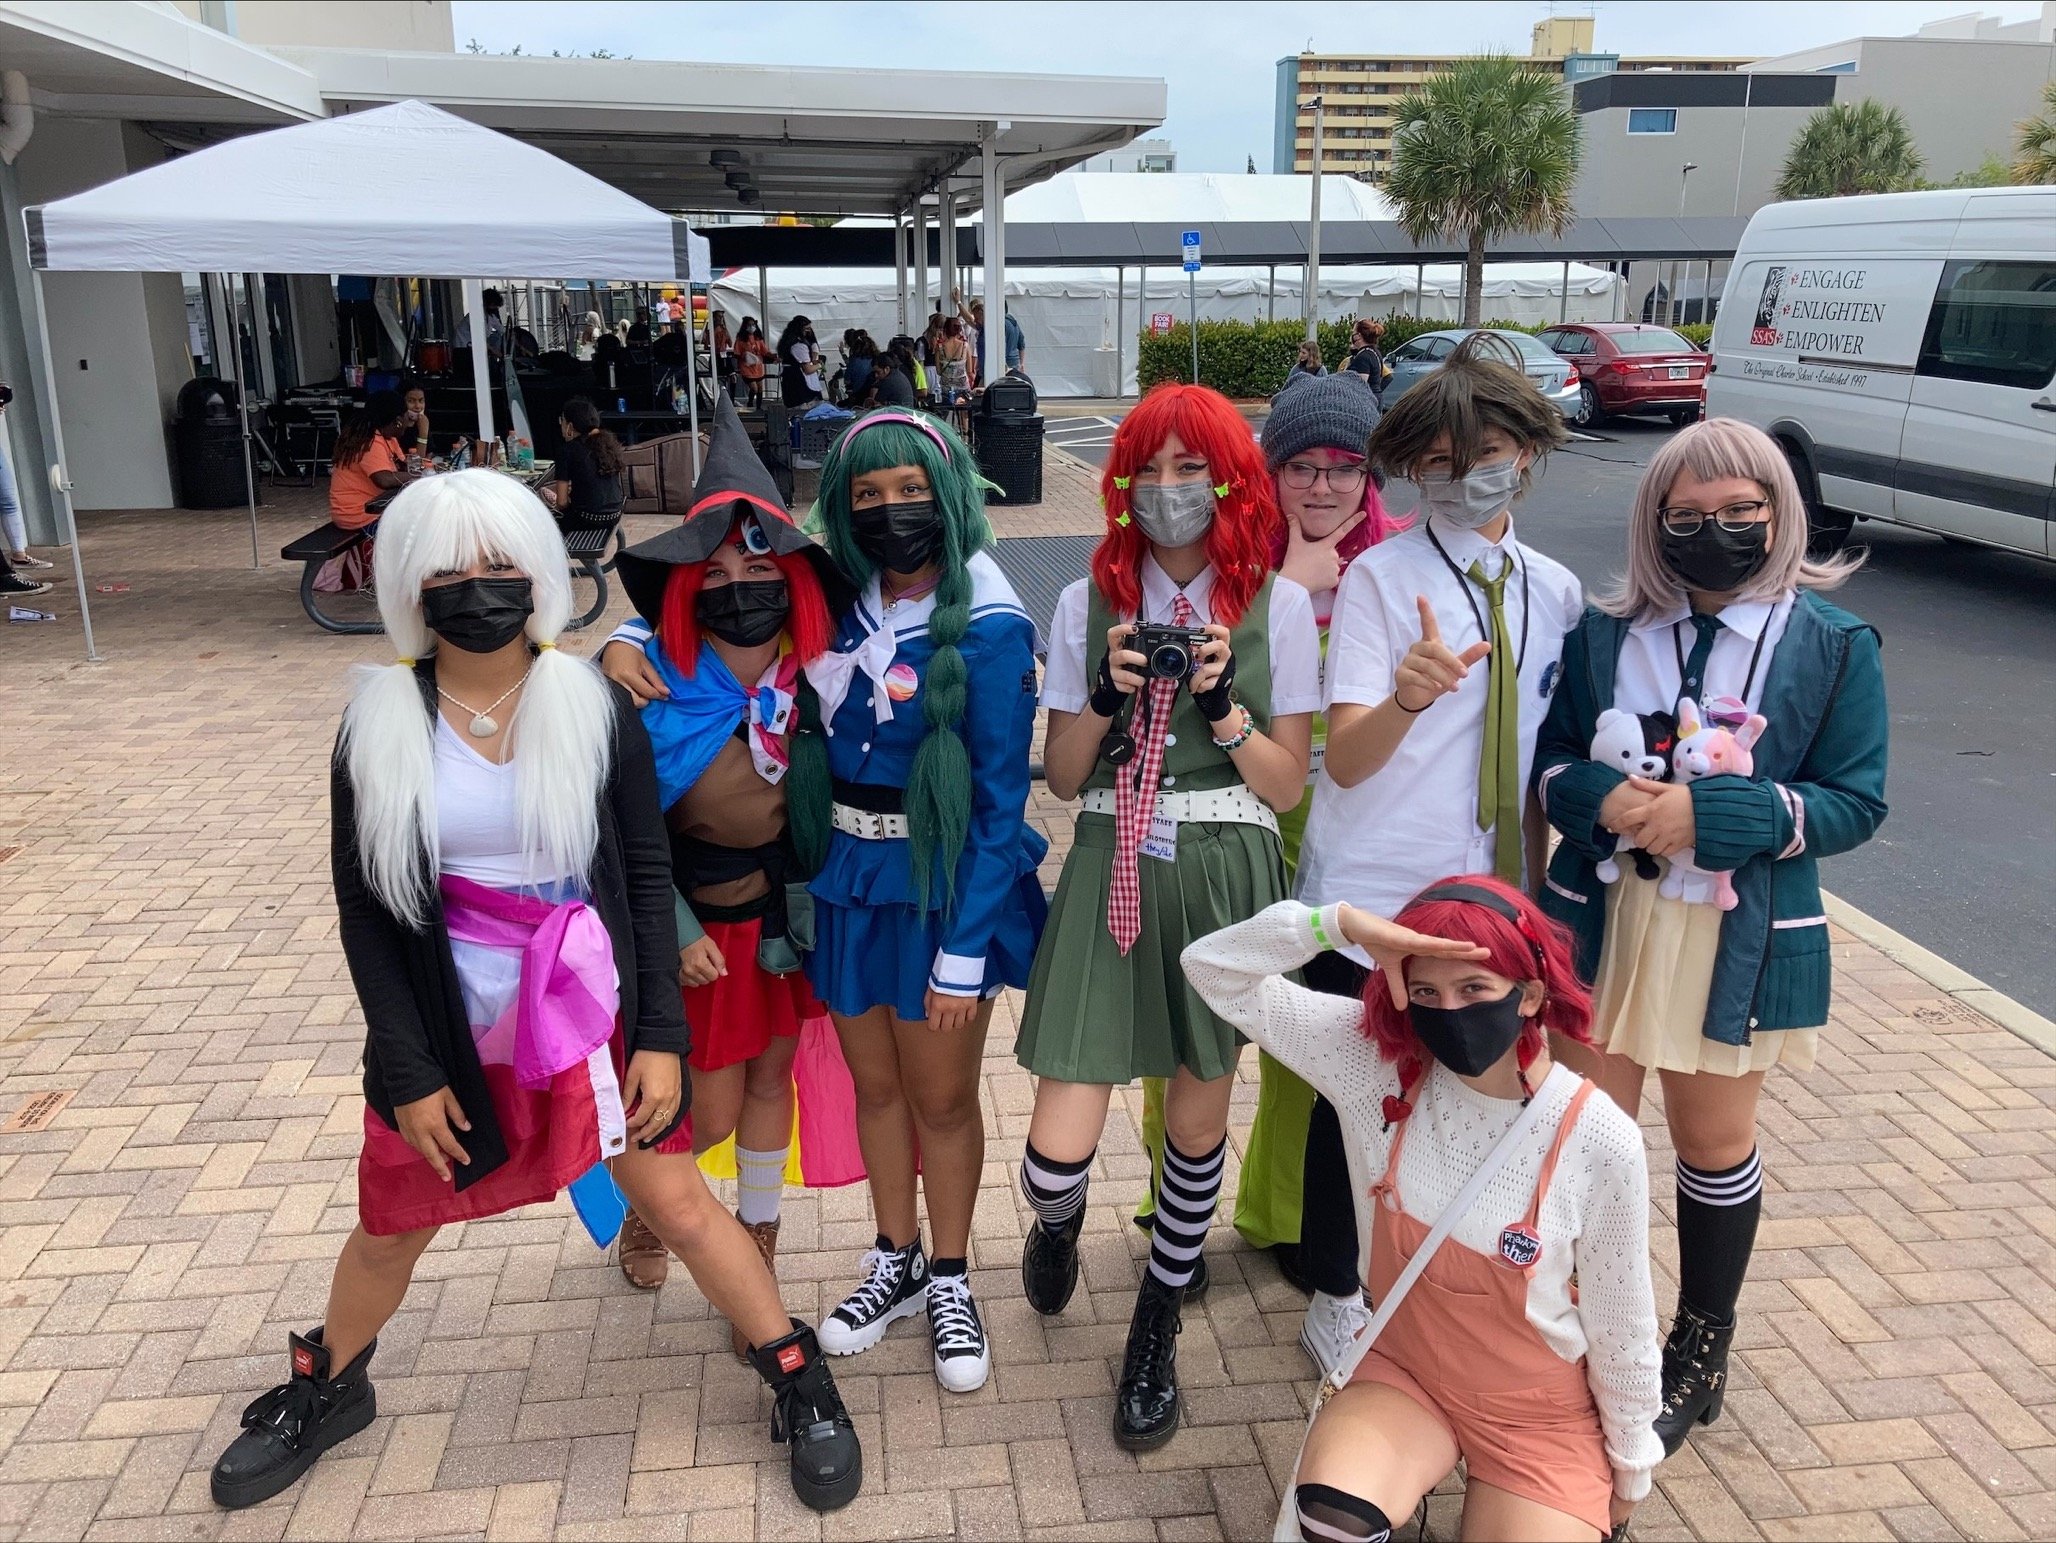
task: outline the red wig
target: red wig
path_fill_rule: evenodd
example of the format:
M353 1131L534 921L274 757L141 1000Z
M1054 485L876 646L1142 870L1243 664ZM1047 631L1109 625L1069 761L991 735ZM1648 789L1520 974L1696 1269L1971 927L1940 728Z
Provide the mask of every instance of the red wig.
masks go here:
M1545 1030L1589 1045L1591 996L1572 965L1572 936L1518 889L1490 876L1456 875L1427 886L1460 885L1491 893L1514 909L1518 924L1483 903L1457 899L1412 900L1394 920L1400 925L1428 935L1471 942L1488 950L1482 967L1518 983L1541 980L1545 992L1539 1014L1526 1020L1516 1047L1523 1072L1543 1049ZM1405 1009L1395 1009L1381 968L1373 971L1364 989L1365 1031L1385 1060L1398 1064L1402 1089L1412 1088L1426 1066L1425 1054Z
M821 582L805 552L770 556L786 580L790 608L784 632L803 666L826 652L832 640L832 621ZM695 609L711 558L674 567L667 581L657 633L673 664L689 679L695 674L701 638Z
M1125 616L1139 612L1141 601L1141 564L1151 545L1130 513L1129 483L1174 433L1189 450L1206 460L1215 487L1226 486L1205 546L1215 577L1211 606L1214 621L1232 627L1238 623L1269 572L1271 547L1282 525L1271 480L1252 429L1226 397L1204 386L1166 383L1153 388L1123 420L1112 441L1102 479L1102 499L1109 526L1092 559L1093 580L1106 603Z

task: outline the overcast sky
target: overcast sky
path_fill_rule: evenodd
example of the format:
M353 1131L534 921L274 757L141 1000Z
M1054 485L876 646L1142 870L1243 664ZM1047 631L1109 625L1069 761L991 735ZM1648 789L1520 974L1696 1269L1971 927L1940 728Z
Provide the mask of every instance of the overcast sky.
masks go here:
M1166 128L1183 171L1243 171L1251 155L1262 172L1271 166L1276 59L1306 47L1341 52L1527 51L1532 24L1554 12L1597 16L1596 48L1631 55L1775 55L1855 36L1910 33L1924 22L1977 10L2015 20L2038 14L2038 4L1984 0L1701 0L1603 0L1593 5L1510 0L1445 0L1441 3L1268 3L1264 0L1153 0L1131 3L1007 0L833 0L833 4L672 0L525 4L456 0L453 25L460 49L472 38L493 52L589 51L708 62L1120 74L1162 77L1170 87Z

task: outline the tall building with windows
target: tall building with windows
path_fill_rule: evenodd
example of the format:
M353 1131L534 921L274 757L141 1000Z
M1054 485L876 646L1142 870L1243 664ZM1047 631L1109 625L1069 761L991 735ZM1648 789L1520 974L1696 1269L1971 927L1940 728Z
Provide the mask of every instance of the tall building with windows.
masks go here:
M1393 119L1399 99L1453 66L1455 56L1307 53L1278 60L1273 171L1306 174L1313 170L1312 111L1301 107L1318 93L1324 106L1322 171L1382 179L1391 164ZM1733 72L1750 61L1747 57L1691 58L1628 57L1594 51L1595 24L1590 16L1558 16L1534 24L1528 57L1536 69L1563 76L1571 83L1610 73L1632 74L1658 71L1693 74Z

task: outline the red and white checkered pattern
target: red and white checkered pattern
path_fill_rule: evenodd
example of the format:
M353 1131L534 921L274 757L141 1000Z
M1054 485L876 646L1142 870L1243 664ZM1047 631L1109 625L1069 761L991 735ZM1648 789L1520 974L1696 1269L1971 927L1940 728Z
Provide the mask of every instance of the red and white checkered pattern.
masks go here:
M1168 725L1179 683L1155 678L1146 684L1148 717L1146 736L1133 762L1117 768L1115 786L1116 853L1109 894L1108 927L1125 957L1140 931L1140 906L1138 852L1154 816ZM1175 598L1173 625L1190 626L1196 614L1182 592Z

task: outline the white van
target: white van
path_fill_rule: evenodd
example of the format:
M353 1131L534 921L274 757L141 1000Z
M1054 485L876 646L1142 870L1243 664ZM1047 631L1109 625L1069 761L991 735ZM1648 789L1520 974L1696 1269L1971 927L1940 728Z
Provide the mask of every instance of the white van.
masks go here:
M1736 417L1765 429L1785 447L1806 500L1817 553L1841 546L1856 519L1876 519L2040 557L2056 557L2056 242L2056 187L1932 191L1774 204L1753 215L1733 262L1713 335L1706 413Z

